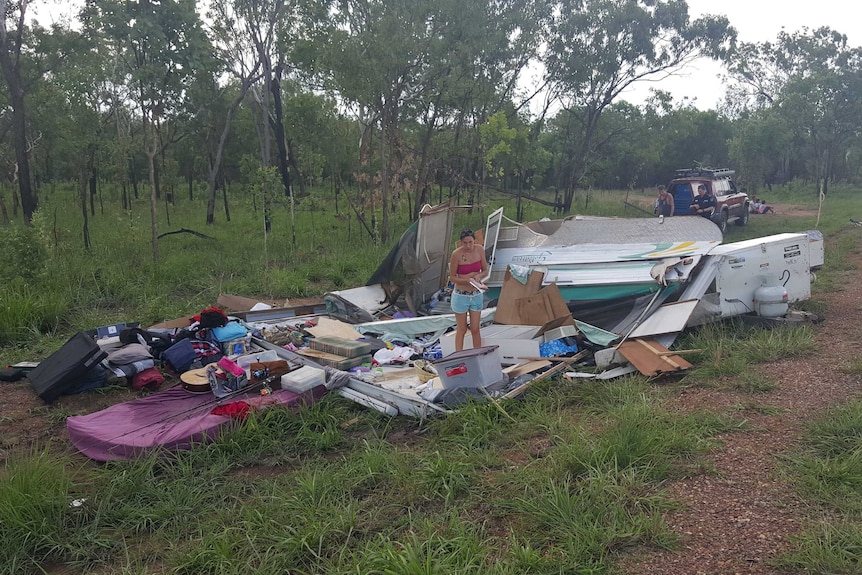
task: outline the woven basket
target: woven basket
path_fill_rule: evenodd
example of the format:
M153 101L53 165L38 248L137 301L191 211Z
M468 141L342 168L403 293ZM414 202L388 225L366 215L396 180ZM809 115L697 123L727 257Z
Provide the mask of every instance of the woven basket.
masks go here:
M424 360L416 360L413 365L416 372L421 383L425 383L434 378L437 377L437 374L430 370L429 364Z

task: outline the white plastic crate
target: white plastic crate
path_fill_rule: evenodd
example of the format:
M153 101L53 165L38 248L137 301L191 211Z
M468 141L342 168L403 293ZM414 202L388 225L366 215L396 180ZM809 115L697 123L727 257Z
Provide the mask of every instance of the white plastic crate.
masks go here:
M444 388L465 387L487 387L505 379L502 368L497 345L457 351L433 362Z

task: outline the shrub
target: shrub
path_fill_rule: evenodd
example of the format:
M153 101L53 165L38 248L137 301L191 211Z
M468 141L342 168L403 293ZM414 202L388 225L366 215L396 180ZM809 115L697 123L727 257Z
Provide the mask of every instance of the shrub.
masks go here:
M14 225L9 227L0 229L0 245L4 246L0 252L0 279L7 281L17 277L22 277L29 283L44 270L47 259L47 253L38 232L34 228Z

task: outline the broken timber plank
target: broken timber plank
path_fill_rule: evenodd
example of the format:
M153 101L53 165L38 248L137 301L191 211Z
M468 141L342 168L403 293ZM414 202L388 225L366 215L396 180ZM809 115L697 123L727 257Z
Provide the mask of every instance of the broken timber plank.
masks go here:
M693 365L653 340L636 338L623 342L617 349L641 374L652 377L665 373L670 373L690 368Z
M577 361L588 355L588 351L584 350L571 357L563 358L559 358L561 361L546 371L529 381L502 396L506 399L511 399L518 396L531 386L535 382L540 381L565 370Z
M541 361L532 361L525 363L513 365L503 369L503 373L504 373L513 379L527 373L531 373L552 365L552 363L548 361L543 360Z
M630 364L627 365L618 367L613 369L605 371L601 373L596 375L596 380L606 380L611 379L639 371Z

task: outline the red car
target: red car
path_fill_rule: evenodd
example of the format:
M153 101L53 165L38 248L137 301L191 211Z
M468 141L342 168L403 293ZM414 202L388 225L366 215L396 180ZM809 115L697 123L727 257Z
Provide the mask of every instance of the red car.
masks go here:
M726 232L728 223L734 223L740 226L746 225L749 217L749 205L750 201L746 193L737 191L733 179L735 171L727 169L700 168L677 170L674 178L667 187L668 191L674 198L674 216L698 215L689 208L697 194L698 185L702 184L706 186L708 193L715 196L717 203L716 209L711 219L721 229L722 233Z

